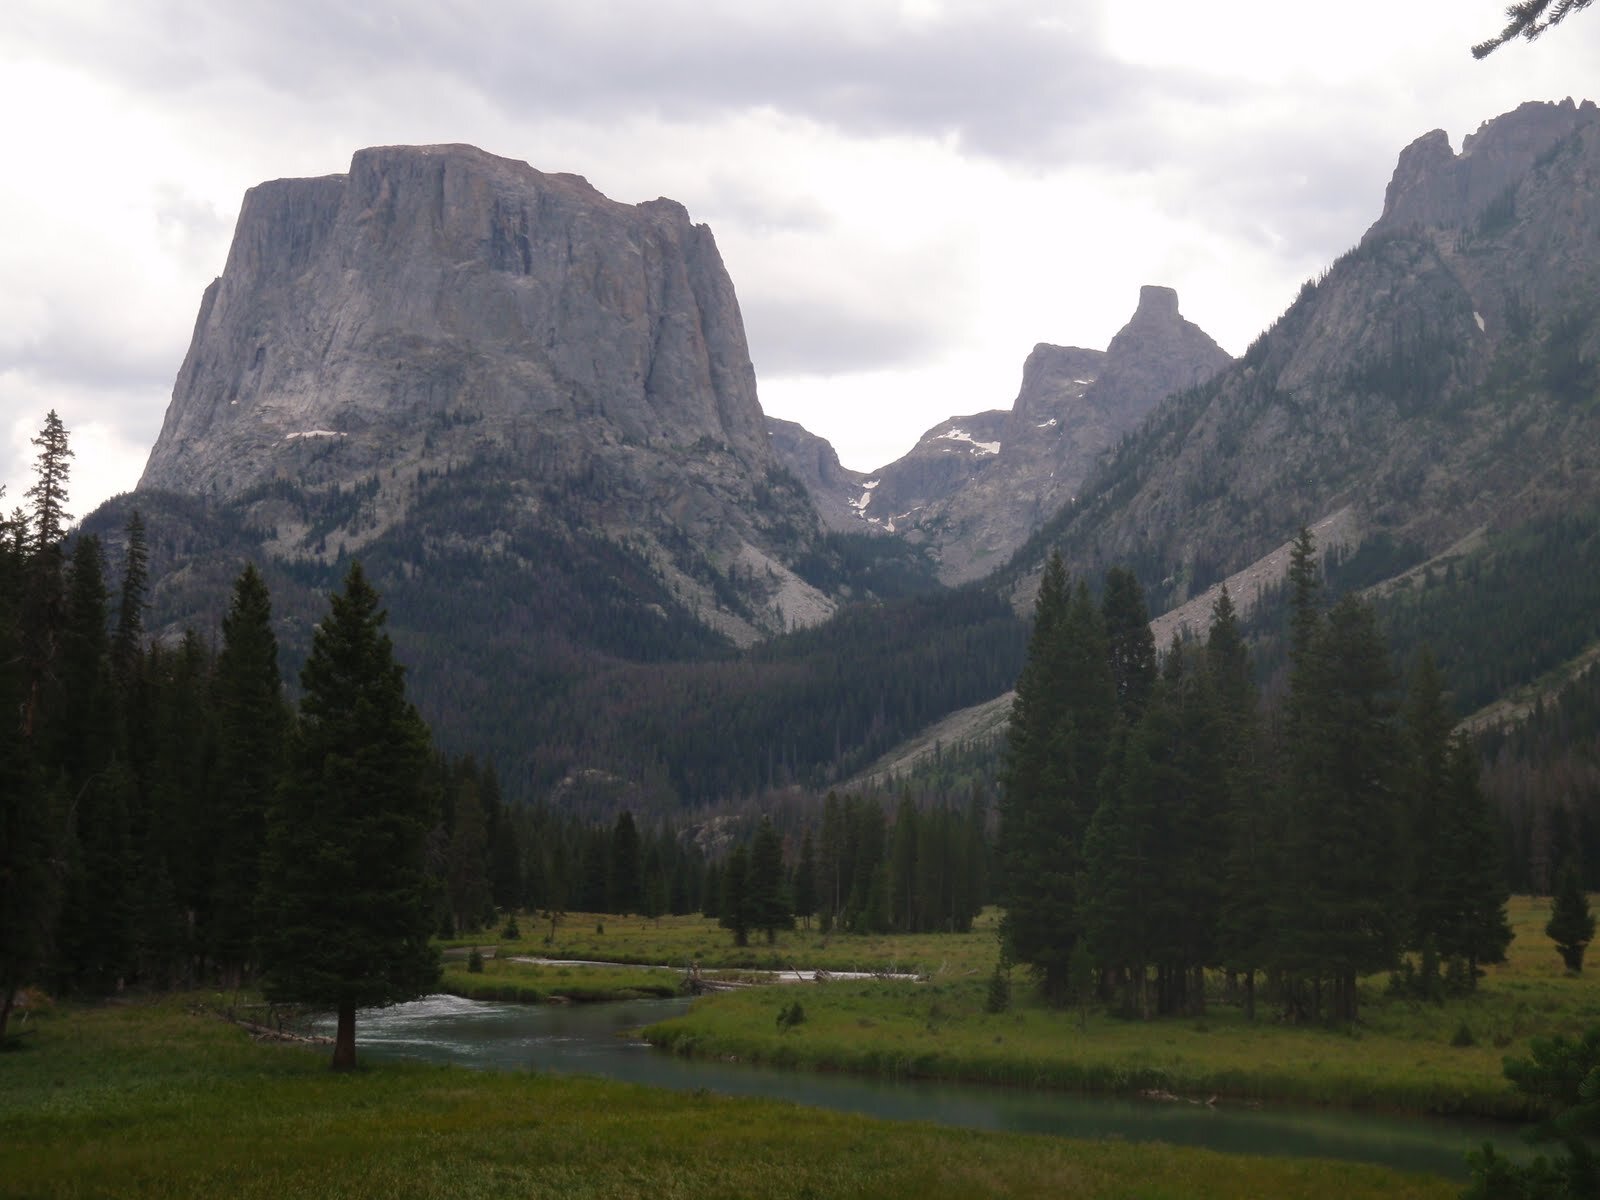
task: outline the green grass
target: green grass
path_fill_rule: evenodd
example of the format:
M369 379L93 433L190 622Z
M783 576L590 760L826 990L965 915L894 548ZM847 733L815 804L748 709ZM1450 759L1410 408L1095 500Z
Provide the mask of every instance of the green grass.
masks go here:
M581 1003L651 997L667 997L680 994L682 977L679 972L667 969L558 966L516 962L496 957L485 959L482 973L469 972L463 961L453 960L446 962L439 990L470 999L539 1003L569 1001Z
M1457 1192L1452 1182L1355 1164L1242 1157L1159 1145L1088 1142L884 1122L763 1101L655 1090L599 1081L388 1062L339 1077L326 1071L327 1052L252 1044L241 1031L192 1006L194 997L90 1009L63 1009L31 1020L25 1048L0 1056L0 1192L9 1197L335 1197L339 1198L482 1197L750 1197L1128 1197L1450 1197Z
M1203 1020L1125 1021L1093 1013L1082 1030L1077 1013L1051 1011L1028 994L1025 974L1017 973L1013 1010L999 1015L984 1012L986 980L964 969L935 973L926 983L842 982L736 992L704 998L687 1015L651 1027L646 1036L678 1052L802 1068L1106 1092L1160 1089L1186 1095L1304 1102L1357 1108L1527 1119L1529 1102L1510 1088L1502 1074L1503 1057L1526 1054L1529 1037L1558 1032L1576 1034L1600 1021L1600 988L1593 979L1566 976L1543 928L1548 902L1519 896L1511 908L1515 939L1506 965L1490 968L1476 995L1437 1004L1384 997L1385 978L1369 979L1362 1023L1350 1030L1277 1024L1266 1007L1253 1025L1234 1006L1214 1005ZM777 1011L798 997L808 1020L786 1031L778 1029ZM1463 1026L1472 1034L1472 1045L1452 1045Z
M691 960L707 968L783 969L797 966L838 971L961 972L988 973L994 961L999 910L988 910L975 923L971 933L867 936L796 930L779 933L775 945L767 945L762 934L753 935L749 947L735 947L729 932L703 916L664 917L657 921L641 917L575 913L561 917L551 938L549 920L532 915L518 916L523 937L505 942L487 934L450 939L439 944L451 948L495 945L497 953L685 967Z

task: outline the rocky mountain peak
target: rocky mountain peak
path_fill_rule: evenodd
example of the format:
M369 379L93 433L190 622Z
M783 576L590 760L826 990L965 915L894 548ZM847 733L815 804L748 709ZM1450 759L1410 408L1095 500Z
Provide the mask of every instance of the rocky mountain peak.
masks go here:
M1129 325L1144 323L1174 323L1180 320L1177 290L1165 286L1148 284L1141 286L1137 308Z
M1600 112L1591 100L1576 104L1569 98L1559 102L1527 102L1510 112L1483 123L1475 133L1464 137L1460 154L1453 153L1446 131L1437 128L1419 137L1402 151L1386 192L1383 214L1368 233L1414 226L1440 228L1466 225L1527 173L1542 156L1579 129L1600 120Z
M804 490L780 472L766 428L735 292L709 229L668 198L632 205L610 200L577 175L545 173L467 145L377 147L356 151L345 175L267 182L247 192L224 272L207 290L162 428L139 487L197 495L242 508L243 520L271 533L268 555L330 559L372 545L425 509L443 541L458 537L447 504L428 501L443 479L494 498L493 513L474 513L473 541L499 546L536 526L540 537L589 537L601 548L625 542L674 600L738 642L826 615L833 603L786 568L821 532Z
M303 478L335 443L347 467L416 462L433 454L421 435L435 424L476 426L471 442L620 440L689 446L706 437L728 447L751 467L772 462L736 298L710 232L672 200L627 206L607 199L578 176L549 174L468 146L376 147L356 152L347 175L266 183L247 193L225 271L208 291L142 486L228 496L274 478Z
M943 581L956 584L979 576L1003 562L1034 530L1070 500L1097 460L1164 397L1207 379L1232 360L1204 331L1181 316L1177 292L1168 286L1143 286L1135 312L1105 350L1039 343L1024 362L1021 385L1011 408L951 418L927 431L909 453L859 484L859 494L844 499L867 522L932 548ZM790 452L784 458L809 487L817 504L838 507L804 457Z

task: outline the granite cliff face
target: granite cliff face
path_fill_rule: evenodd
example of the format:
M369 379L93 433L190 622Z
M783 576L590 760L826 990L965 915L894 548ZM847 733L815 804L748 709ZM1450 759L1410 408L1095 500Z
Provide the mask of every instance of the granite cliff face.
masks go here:
M356 152L347 175L268 182L247 193L224 273L207 289L166 418L139 487L198 494L239 509L247 522L271 532L265 549L278 557L331 559L361 550L413 519L436 481L467 476L497 491L496 507L475 536L491 547L531 525L558 539L572 532L628 545L684 607L736 642L827 615L833 601L786 566L819 535L818 519L806 495L779 468L764 423L735 294L710 232L670 199L629 206L609 200L577 176L548 174L467 146L378 147ZM323 516L354 489L361 501L343 520ZM447 541L457 535L441 517L421 537Z
M1241 358L1207 385L1165 402L1082 489L1077 503L1048 523L1034 549L1061 546L1075 570L1097 571L1114 562L1134 564L1150 588L1153 611L1176 606L1281 545L1298 528L1345 512L1347 527L1379 540L1401 564L1445 551L1471 532L1504 530L1600 501L1600 417L1595 404L1600 328L1600 109L1568 102L1527 105L1485 124L1454 154L1439 131L1422 137L1401 154L1381 217L1357 245L1302 290L1288 310Z
M927 545L939 563L941 580L951 584L972 580L1002 565L1039 526L1070 501L1096 462L1166 396L1205 381L1231 360L1197 325L1180 317L1177 294L1169 287L1145 286L1134 314L1104 351L1039 344L1026 359L1020 391L1010 409L951 419L929 431L906 457L872 474L860 509L862 518Z
M862 524L858 511L862 487L869 477L864 473L844 467L831 443L797 423L768 416L766 420L773 451L781 464L805 486L824 525L835 532L856 533L873 527Z

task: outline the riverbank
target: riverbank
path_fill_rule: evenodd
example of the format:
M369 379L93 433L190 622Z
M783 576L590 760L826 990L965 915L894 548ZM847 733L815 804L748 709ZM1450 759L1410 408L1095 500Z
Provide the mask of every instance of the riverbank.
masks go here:
M1191 1149L963 1131L700 1093L676 1093L600 1081L385 1062L339 1077L327 1071L326 1051L253 1044L242 1031L195 1007L200 997L172 997L153 1002L86 1008L65 1006L31 1019L27 1047L0 1057L0 1173L7 1195L38 1198L89 1195L256 1198L332 1194L357 1200L435 1196L706 1197L1054 1197L1406 1197L1443 1200L1459 1190L1452 1181L1345 1163L1233 1156Z
M1363 1020L1350 1030L1276 1024L1264 1009L1263 1020L1249 1023L1235 1005L1213 1005L1203 1018L1143 1022L1049 1010L1028 993L1025 973L1017 972L1013 1007L999 1014L986 1011L987 981L969 970L937 972L923 984L822 984L779 992L743 992L706 998L681 1017L647 1029L646 1038L677 1053L805 1069L1108 1093L1160 1093L1204 1101L1281 1101L1367 1110L1463 1115L1522 1122L1536 1115L1502 1076L1502 1059L1527 1054L1529 1038L1556 1033L1575 1035L1600 1022L1600 990L1591 979L1566 975L1544 930L1545 902L1518 896L1509 912L1516 935L1505 965L1490 968L1475 994L1438 1003L1387 996L1387 976L1364 981ZM798 1000L806 1019L779 1023L778 1015Z

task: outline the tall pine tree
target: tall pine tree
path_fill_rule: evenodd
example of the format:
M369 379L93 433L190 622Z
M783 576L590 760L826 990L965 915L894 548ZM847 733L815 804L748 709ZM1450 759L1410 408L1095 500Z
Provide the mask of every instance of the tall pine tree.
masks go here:
M266 840L266 817L282 770L291 714L284 700L268 588L254 565L248 564L235 582L229 608L222 621L222 640L211 699L217 726L217 760L213 796L216 831L214 860L214 912L210 938L211 952L229 982L240 982L255 961L260 863Z
M264 891L263 967L269 998L332 1007L339 1015L332 1067L341 1071L355 1066L355 1017L357 1008L390 1004L425 993L438 980L439 955L428 939L433 931L434 896L425 861L428 836L436 821L437 798L430 790L428 730L405 696L403 670L395 661L378 595L357 563L348 572L342 593L332 595L329 615L317 628L301 680L303 692L285 778L271 811Z

